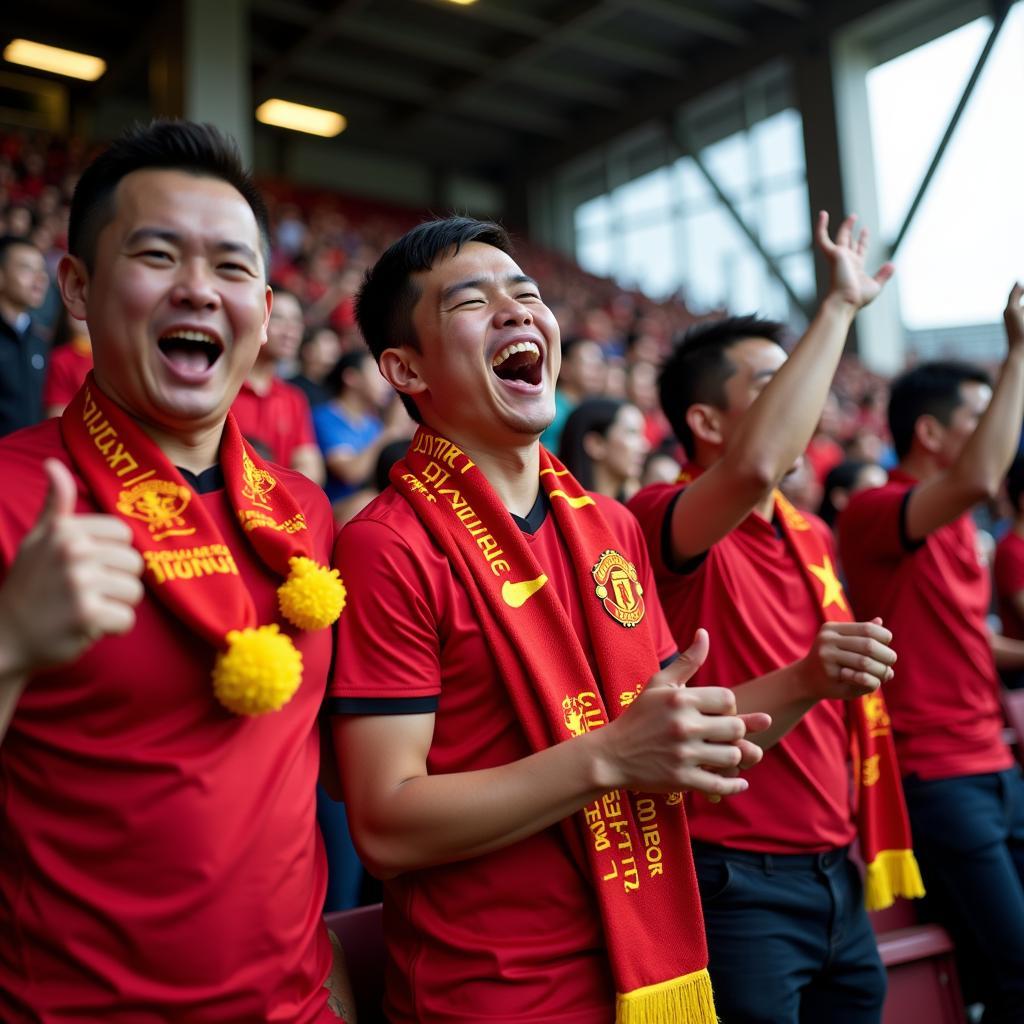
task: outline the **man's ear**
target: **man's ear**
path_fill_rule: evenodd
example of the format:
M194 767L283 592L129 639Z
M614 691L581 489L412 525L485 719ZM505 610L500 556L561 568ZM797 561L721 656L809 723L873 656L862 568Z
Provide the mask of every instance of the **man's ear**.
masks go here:
M268 342L268 326L273 304L273 291L268 283L265 290L265 313L261 329L260 340L261 347Z
M409 346L405 345L386 349L381 353L379 364L380 372L393 388L402 394L413 396L421 395L428 390L427 385L420 373L420 364L421 354Z
M605 438L599 433L595 431L589 431L583 435L582 442L582 447L585 454L593 461L598 462L603 460L605 456L607 446Z
M79 257L66 253L60 260L57 274L59 287L65 307L72 316L79 320L86 320L89 285L89 273L84 263Z
M701 403L695 403L688 408L685 415L685 420L695 440L712 445L721 445L723 440L721 429L721 411L712 405Z
M927 453L934 454L941 450L944 438L945 428L936 417L930 414L924 414L919 416L914 425L914 439Z

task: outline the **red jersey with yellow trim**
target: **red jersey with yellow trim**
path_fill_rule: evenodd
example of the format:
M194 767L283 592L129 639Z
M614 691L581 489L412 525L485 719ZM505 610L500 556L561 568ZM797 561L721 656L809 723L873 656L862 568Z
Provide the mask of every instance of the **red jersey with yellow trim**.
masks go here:
M303 656L303 683L282 710L259 717L239 717L224 710L212 694L213 648L189 632L147 590L127 636L103 638L74 663L32 676L18 704L0 751L0 1016L4 1024L74 1020L118 1024L275 1022L305 1024L329 1019L323 985L332 956L321 916L327 875L323 847L314 820L319 747L316 721L324 693L331 652L330 630L303 634L282 623ZM41 460L52 456L70 466L55 419L0 441L0 576L5 574L24 535L38 517L47 487ZM203 503L233 555L262 623L276 622L276 577L268 572L246 541L222 486L191 498ZM281 470L278 474L306 513L315 557L328 561L333 537L330 509L320 489L298 474ZM98 511L79 482L78 513Z
M903 517L907 499L916 481L900 471L893 471L886 486L856 493L840 517L840 544L854 607L862 619L880 615L893 634L893 647L899 655L894 678L886 687L886 698L902 772L928 779L1001 771L1012 766L1013 756L1001 738L1003 722L998 679L988 639L987 614L991 594L988 570L981 557L974 524L968 513L930 534L922 544L906 539Z
M999 613L1004 634L1013 639L1024 640L1024 619L1018 610L1014 599L1017 594L1024 590L1024 538L1012 529L997 544L994 557L993 576L998 602Z
M822 623L820 604L816 604L801 566L772 523L753 512L686 572L676 572L666 561L667 526L682 485L660 484L643 488L628 504L640 523L649 551L662 604L677 644L684 646L700 626L709 630L710 655L691 685L719 685L732 687L797 661L807 655ZM713 804L698 794L687 799L687 816L693 839L739 849L779 854L820 852L849 844L856 833L850 796L849 743L845 707L840 701L821 701L779 742L766 752L761 763L749 773L750 790ZM832 559L826 564L811 567L818 603L843 599ZM832 549L830 530L814 516L805 516Z
M291 467L293 455L297 448L317 445L309 402L301 389L274 376L271 381L269 390L262 394L254 390L248 381L244 382L231 408L243 436L267 459L281 466Z
M469 860L408 873L385 883L385 923L389 954L386 1010L394 1024L487 1021L493 1024L606 1024L613 1019L615 999L601 925L586 866L574 863L558 826L496 852ZM328 707L339 714L435 713L435 725L427 764L430 774L474 771L518 761L532 753L473 610L470 597L406 499L390 487L342 530L334 557L348 591L347 607L339 622L337 653ZM542 497L522 526L527 543L564 605L593 668L595 662L585 625L583 599L598 600L594 579L577 580L555 519ZM643 541L634 520L617 502L594 496L612 532L603 548L594 550L595 566L606 549L615 549L636 567L643 590L644 616L633 628L651 630L659 659L665 665L677 651L657 602Z

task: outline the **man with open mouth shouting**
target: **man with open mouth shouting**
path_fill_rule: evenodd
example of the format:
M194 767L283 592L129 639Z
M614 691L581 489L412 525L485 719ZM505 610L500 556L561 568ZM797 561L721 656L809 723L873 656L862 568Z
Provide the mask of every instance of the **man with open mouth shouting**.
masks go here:
M267 285L267 213L232 143L209 126L161 121L126 135L85 170L74 195L60 285L69 313L89 324L96 367L62 416L0 441L0 847L0 1018L7 1024L42 1021L187 1021L202 1024L272 1021L313 1024L336 1019L325 986L333 955L320 915L327 871L314 817L319 738L315 727L331 655L331 626L344 602L343 586L328 567L333 530L327 499L305 476L264 462L242 437L228 410L266 337L272 296Z
M506 233L494 224L456 218L422 224L395 243L369 272L357 303L357 319L379 365L421 425L406 456L391 472L392 485L341 532L334 556L348 590L329 701L354 839L368 867L384 879L389 967L386 1010L392 1021L609 1023L613 1021L714 1022L699 903L680 796L687 788L724 796L747 789L736 770L756 762L759 752L744 734L767 727L767 715L738 717L728 691L684 688L709 648L703 630L680 659L666 628L637 524L619 504L585 491L537 440L554 415L553 391L560 360L558 327L533 280L516 265Z

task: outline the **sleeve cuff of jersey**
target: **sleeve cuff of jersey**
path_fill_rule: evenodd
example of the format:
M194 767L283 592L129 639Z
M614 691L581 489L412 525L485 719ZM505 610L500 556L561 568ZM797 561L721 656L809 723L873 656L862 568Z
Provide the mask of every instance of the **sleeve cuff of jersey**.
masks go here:
M395 697L330 697L325 702L325 709L328 714L355 715L378 715L435 713L437 709L439 699L437 695L409 698Z
M687 575L699 568L707 556L708 552L701 553L681 562L675 559L672 548L672 519L675 505L684 491L681 488L668 504L662 523L661 538L661 552L663 564L671 572L678 575Z
M680 657L678 650L660 661L659 666L660 669L664 669L676 661Z
M919 540L914 540L909 537L907 530L907 512L910 498L913 493L914 489L912 488L907 491L902 500L899 512L899 532L901 547L909 553L915 552L923 546L926 542L927 538L923 538Z

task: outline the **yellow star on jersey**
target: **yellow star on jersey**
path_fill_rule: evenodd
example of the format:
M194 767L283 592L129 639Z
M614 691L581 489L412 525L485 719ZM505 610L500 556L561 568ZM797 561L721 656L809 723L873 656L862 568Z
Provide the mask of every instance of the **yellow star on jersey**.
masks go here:
M821 606L823 610L835 604L844 611L848 610L840 581L836 575L831 561L828 555L824 555L822 565L809 564L807 568L823 585L823 591Z

